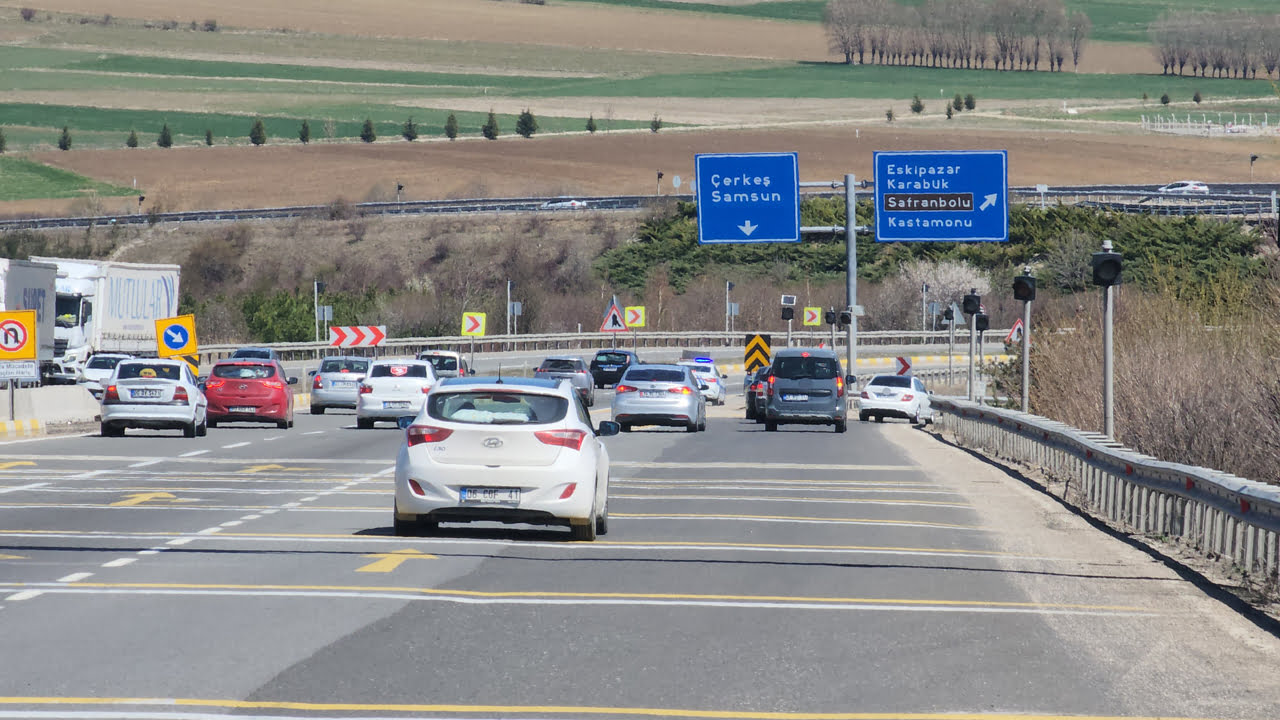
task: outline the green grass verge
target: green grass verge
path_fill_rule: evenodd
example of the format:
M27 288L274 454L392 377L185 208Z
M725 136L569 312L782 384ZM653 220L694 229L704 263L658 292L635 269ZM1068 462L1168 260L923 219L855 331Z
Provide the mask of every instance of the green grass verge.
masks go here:
M45 198L76 198L92 193L105 196L127 196L137 193L133 189L96 181L71 172L17 157L0 157L0 201L9 201Z

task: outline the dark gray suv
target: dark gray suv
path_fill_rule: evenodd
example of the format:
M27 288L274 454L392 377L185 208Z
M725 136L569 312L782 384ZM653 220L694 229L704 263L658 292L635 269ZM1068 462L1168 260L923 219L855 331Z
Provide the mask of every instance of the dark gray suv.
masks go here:
M764 419L767 431L776 431L779 424L832 424L837 433L845 433L847 426L847 393L838 355L833 350L810 348L788 348L778 351L773 357L770 374L766 381Z

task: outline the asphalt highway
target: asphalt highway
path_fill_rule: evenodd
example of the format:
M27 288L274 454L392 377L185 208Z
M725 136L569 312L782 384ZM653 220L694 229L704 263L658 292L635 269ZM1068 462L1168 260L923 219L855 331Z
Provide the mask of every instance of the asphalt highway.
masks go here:
M1212 599L1160 562L1093 527L1010 476L906 423L852 423L844 436L823 428L788 428L774 434L740 418L741 399L711 411L707 432L640 431L611 438L610 532L593 543L569 542L567 530L496 525L445 526L438 537L406 538L391 535L391 473L402 433L390 426L357 431L352 414L299 415L292 430L246 425L219 426L204 438L184 439L177 433L130 431L125 438L77 436L0 443L0 718L394 718L808 718L1017 720L1054 717L1275 718L1280 707L1280 640ZM607 420L609 393L601 392L594 416Z

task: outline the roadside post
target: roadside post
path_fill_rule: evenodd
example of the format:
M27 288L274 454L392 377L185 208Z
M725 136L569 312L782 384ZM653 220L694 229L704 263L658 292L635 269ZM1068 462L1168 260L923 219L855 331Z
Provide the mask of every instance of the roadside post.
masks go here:
M20 310L0 313L0 378L7 382L9 399L9 420L15 420L16 386L19 381L38 382L40 377L37 359L38 342L37 333L37 310Z
M953 301L943 312L943 317L948 326L949 336L948 364L947 385L953 384L953 367L955 332L955 324L957 317L960 313L959 309Z
M796 304L796 296L783 294L780 301L781 307L781 318L787 322L787 336L786 347L792 347L792 326L795 312L794 307Z
M1113 252L1110 240L1104 240L1101 252L1094 253L1091 260L1093 285L1102 287L1103 317L1103 406L1104 434L1109 438L1114 439L1113 333L1113 310L1114 306L1113 287L1121 282L1122 270L1122 254Z
M1031 302L1035 299L1036 291L1036 278L1031 275L1031 266L1025 266L1023 275L1013 279L1014 298L1023 302L1023 315L1021 329L1022 359L1021 366L1021 383L1022 387L1021 398L1021 410L1025 413L1029 412L1030 338L1031 316Z
M977 289L973 288L970 293L964 296L962 309L969 319L968 385L967 398L971 403L974 399L974 391L976 378L975 363L977 332L977 319L981 306L981 298L977 293Z

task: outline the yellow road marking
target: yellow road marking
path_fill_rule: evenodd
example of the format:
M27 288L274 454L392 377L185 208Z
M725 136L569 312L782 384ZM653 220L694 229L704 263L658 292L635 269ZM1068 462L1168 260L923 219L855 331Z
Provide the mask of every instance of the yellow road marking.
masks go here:
M319 468L307 467L288 467L277 464L262 464L248 467L239 471L240 474L252 474L267 471L278 471L293 472L314 471Z
M0 560L10 560L27 559L23 556L11 555L4 554L0 554Z
M610 517L639 519L650 518L684 518L777 520L870 523L893 525L936 527L952 529L983 530L987 529L980 526L965 525L911 520L898 520L871 518L835 518L803 516L750 515L732 514L670 513L624 513L610 512Z
M195 502L191 499L180 499L168 492L145 492L128 495L126 500L119 501L109 504L109 506L118 507L136 506L153 501L163 501L167 503L178 503ZM88 505L90 508L94 505Z
M6 462L0 463L0 470L6 470L22 466L35 466L36 462L24 461L13 461L11 462Z
M692 718L763 720L1215 720L1210 718L1176 718L1172 716L1117 716L968 712L895 713L891 712L799 712L591 706L540 706L388 703L326 703L295 701L258 701L204 698L16 697L0 697L0 705L115 705L213 707L226 709L287 710L319 712L477 713L505 716L519 714L558 714Z
M398 550L387 553L380 553L364 555L365 558L372 558L376 561L356 569L356 572L389 573L398 568L401 564L410 559L438 559L436 555L427 554L415 549L408 549Z
M997 608L1148 613L1153 611L1146 607L1063 603L1042 603L1018 601L964 600L934 600L928 599L801 596L664 593L532 591L489 591L386 586L238 584L69 582L57 584L62 588L165 590L324 592L365 592L414 594L429 597L456 597L494 599L552 599L653 601L658 600L706 602L804 603L824 605L877 605L972 608ZM36 587L29 583L15 583L15 586Z

